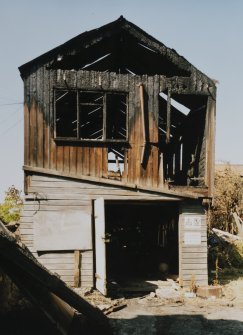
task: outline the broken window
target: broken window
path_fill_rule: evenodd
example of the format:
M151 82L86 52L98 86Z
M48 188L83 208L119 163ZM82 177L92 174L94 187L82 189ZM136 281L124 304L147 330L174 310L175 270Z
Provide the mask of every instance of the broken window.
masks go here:
M126 95L124 94L114 94L108 93L106 96L106 112L107 122L106 135L107 139L126 139L127 137L127 129L126 125L127 115L127 102Z
M86 92L79 92L79 132L79 137L82 139L102 139L103 135L103 108L104 96L102 93Z
M117 180L121 180L124 172L125 166L125 150L124 148L114 147L113 148L109 147L108 150L108 178ZM127 167L127 163L126 161L126 165Z
M118 92L89 91L71 90L55 90L55 137L62 139L90 140L127 141L127 115L128 111L127 100L127 94Z
M201 95L171 94L168 91L159 93L159 117L158 130L160 151L163 155L163 180L171 185L204 186L205 158L205 148L203 140L206 116L207 97Z
M56 115L56 133L58 137L63 137L76 138L77 136L77 114L76 97L76 93L72 91L56 91L55 93Z

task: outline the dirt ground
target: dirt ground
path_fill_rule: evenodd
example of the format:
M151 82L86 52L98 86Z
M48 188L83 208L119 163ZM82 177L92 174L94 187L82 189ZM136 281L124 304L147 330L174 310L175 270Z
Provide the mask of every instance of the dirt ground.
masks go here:
M207 299L203 299L198 297L190 298L186 298L183 291L178 291L182 298L171 301L157 297L155 294L136 294L136 296L130 294L114 298L106 298L96 291L91 293L90 291L79 293L84 296L87 300L104 311L107 315L114 335L152 335L156 334L169 335L232 335L243 334L243 276L235 280L231 281L223 287L223 297L217 299L213 298ZM7 318L0 318L1 325L0 330L0 335L61 335L43 314L43 316L37 311L32 313L11 315ZM96 332L85 332L84 335L96 335L100 333Z
M140 334L186 335L186 334L199 335L209 334L232 335L243 334L243 278L231 282L223 287L223 297L218 299L187 298L183 297L182 302L169 302L159 298L147 295L138 297L125 298L126 307L119 310L108 315L113 332L113 334L121 335Z

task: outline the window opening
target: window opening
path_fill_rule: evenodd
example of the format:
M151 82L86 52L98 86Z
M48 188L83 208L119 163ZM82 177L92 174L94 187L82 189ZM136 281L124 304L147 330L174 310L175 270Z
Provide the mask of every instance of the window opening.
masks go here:
M80 139L102 139L103 135L103 116L104 96L102 93L84 92L79 92L79 121L80 129L79 127L80 135Z
M77 115L76 96L76 92L72 91L57 91L55 92L56 114L56 134L61 137L77 138Z
M124 163L125 157L125 150L122 148L108 148L108 177L112 179L116 179L120 180L121 179L124 172L125 162Z
M170 100L171 106L172 106L177 109L177 110L185 115L188 115L190 111L190 109L184 105L180 103L171 97L170 96ZM159 94L167 103L168 97L168 95L166 93L162 92L159 93Z
M168 92L161 92L158 97L159 101L159 119L158 126L159 146L160 150L163 155L164 176L165 180L171 186L175 185L186 186L194 186L203 185L203 177L205 173L205 166L204 162L205 150L205 146L203 140L205 130L205 126L207 102L207 97L198 95L174 94L172 98ZM168 109L169 111L169 120L168 117Z
M107 139L126 139L127 135L126 125L127 119L127 110L126 95L124 94L114 94L108 93L106 97L106 118L107 116L106 123L107 127L106 131L107 131L106 135Z
M107 140L112 141L127 141L127 115L128 111L127 98L127 93L92 91L66 90L55 90L55 138L67 138L81 140L98 140L103 141Z

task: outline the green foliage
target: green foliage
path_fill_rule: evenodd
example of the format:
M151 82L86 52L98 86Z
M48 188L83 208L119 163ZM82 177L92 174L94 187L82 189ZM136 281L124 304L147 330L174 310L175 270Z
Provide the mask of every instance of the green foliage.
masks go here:
M20 213L23 205L23 201L21 197L21 191L20 191L13 186L11 186L5 193L6 195L4 200L2 204L0 204L0 219L6 224L13 221L18 221L20 218Z
M213 205L209 214L210 220L210 228L217 228L232 233L236 232L236 228L233 216L231 215L236 211L239 215L242 212L241 203L243 191L243 183L241 177L235 173L229 168L227 168L223 171L217 172L215 178L215 193L213 203Z

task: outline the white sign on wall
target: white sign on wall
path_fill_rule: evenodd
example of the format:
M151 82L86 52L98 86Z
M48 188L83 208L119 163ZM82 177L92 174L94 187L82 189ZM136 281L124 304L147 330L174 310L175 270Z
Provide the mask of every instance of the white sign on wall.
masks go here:
M200 245L201 243L201 232L192 232L186 231L188 232L184 232L184 244L187 245Z
M201 245L201 228L202 222L201 224L202 219L201 216L197 215L188 215L184 216L184 245Z
M201 230L201 216L195 216L189 215L184 217L184 229L187 230Z

